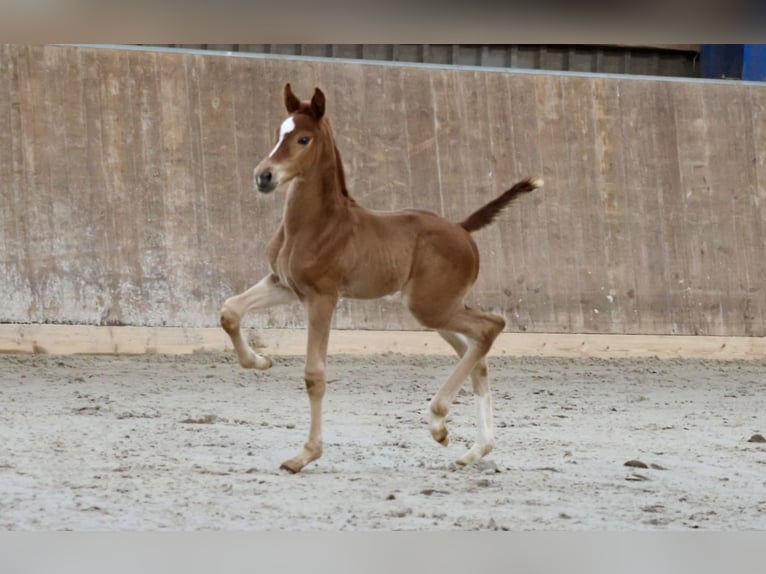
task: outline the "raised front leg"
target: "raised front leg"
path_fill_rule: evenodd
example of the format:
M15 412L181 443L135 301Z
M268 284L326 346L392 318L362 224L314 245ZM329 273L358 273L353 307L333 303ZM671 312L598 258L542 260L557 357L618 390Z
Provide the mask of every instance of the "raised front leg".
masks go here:
M300 452L294 457L282 463L281 468L297 474L304 466L320 457L322 453L322 402L326 387L326 361L331 322L337 300L335 296L314 296L305 301L308 317L308 333L307 352L304 377L310 405L310 424L308 438Z
M270 274L241 294L231 297L225 301L222 307L220 321L222 327L230 337L241 366L245 368L268 369L272 364L271 359L267 356L255 353L243 338L240 327L241 319L245 312L295 302L297 298L292 291L282 285L276 275Z

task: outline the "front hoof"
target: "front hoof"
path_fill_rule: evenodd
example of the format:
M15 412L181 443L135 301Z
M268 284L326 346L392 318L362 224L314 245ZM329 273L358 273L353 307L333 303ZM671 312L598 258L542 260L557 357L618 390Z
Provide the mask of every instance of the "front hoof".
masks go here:
M279 470L285 470L291 474L297 474L301 471L301 467L288 460L279 465Z
M267 370L273 366L273 362L270 356L263 355L256 355L258 362L257 368L261 370Z
M273 361L269 356L261 355L251 352L244 358L239 361L242 368L264 370L271 368L273 365Z
M292 474L296 474L302 470L303 464L299 461L295 459L291 459L284 462L280 465L280 470L285 470Z
M285 461L281 464L280 468L294 474L300 472L305 466L321 457L322 453L322 448L321 443L306 443L301 451L295 456Z
M432 436L436 442L446 447L449 445L449 434L445 426L439 429L435 429L431 431Z

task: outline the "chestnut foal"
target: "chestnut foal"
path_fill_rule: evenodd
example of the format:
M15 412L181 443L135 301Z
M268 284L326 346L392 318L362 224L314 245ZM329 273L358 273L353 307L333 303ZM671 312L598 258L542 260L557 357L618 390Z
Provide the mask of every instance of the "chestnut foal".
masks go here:
M486 354L506 323L502 317L466 307L464 299L479 273L479 251L470 233L487 226L511 200L542 185L539 179L524 179L458 224L430 212L413 209L390 212L375 212L358 205L349 195L345 181L343 165L325 114L325 95L317 88L310 102L301 101L293 94L289 82L284 89L284 102L289 115L280 125L274 149L254 170L255 187L264 194L281 188L287 191L282 221L266 249L272 272L248 290L226 300L221 309L221 325L231 339L241 367L267 369L273 364L269 357L254 352L241 336L240 322L244 312L300 301L307 311L308 333L305 379L310 405L310 427L307 441L298 454L280 466L294 474L322 455L321 412L326 383L325 370L331 320L339 297L371 299L399 292L414 317L424 326L436 330L461 356L456 368L430 402L430 432L437 443L448 445L448 434L444 418L463 381L470 375L478 403L478 439L457 462L462 465L474 463L490 452L494 445L492 406L487 377Z

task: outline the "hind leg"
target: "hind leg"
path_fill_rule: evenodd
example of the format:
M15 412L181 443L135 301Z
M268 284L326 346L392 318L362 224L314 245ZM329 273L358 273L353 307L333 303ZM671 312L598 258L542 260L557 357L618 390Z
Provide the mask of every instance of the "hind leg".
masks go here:
M430 430L434 440L446 446L449 441L446 425L446 417L457 393L467 377L471 375L478 401L479 425L477 441L465 455L458 460L458 464L471 464L490 452L493 447L492 414L492 405L487 382L486 355L495 339L505 326L505 321L501 317L481 312L464 306L451 313L445 318L443 314L432 315L427 312L427 304L423 303L425 309L411 306L411 312L425 325L437 329L440 333L455 349L461 357L455 369L430 402Z
M475 444L456 462L461 465L467 465L476 462L491 452L494 447L494 430L492 400L489 388L486 357L482 357L470 373L473 389L477 402L477 436ZM448 331L438 330L439 335L453 347L459 357L463 356L468 348L468 340L462 335Z
M503 318L466 307L464 299L479 272L479 254L476 245L467 233L453 229L446 230L439 235L424 235L418 243L410 280L405 290L408 306L414 317L423 325L441 332L442 337L456 349L460 358L454 370L430 401L430 431L435 440L445 446L449 441L445 420L451 404L466 378L471 375L479 401L479 437L476 444L458 461L461 465L472 463L488 453L493 448L491 404L487 383L485 357L495 339L506 325Z

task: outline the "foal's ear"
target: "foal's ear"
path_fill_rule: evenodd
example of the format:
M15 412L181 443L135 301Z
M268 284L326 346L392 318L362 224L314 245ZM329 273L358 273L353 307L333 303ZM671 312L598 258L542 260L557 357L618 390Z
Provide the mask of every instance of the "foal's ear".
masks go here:
M317 87L311 101L311 109L316 120L321 119L324 114L325 110L325 97L322 91Z
M300 102L298 98L293 94L290 83L286 83L284 90L284 97L285 105L287 112L291 114L297 110L300 106Z

